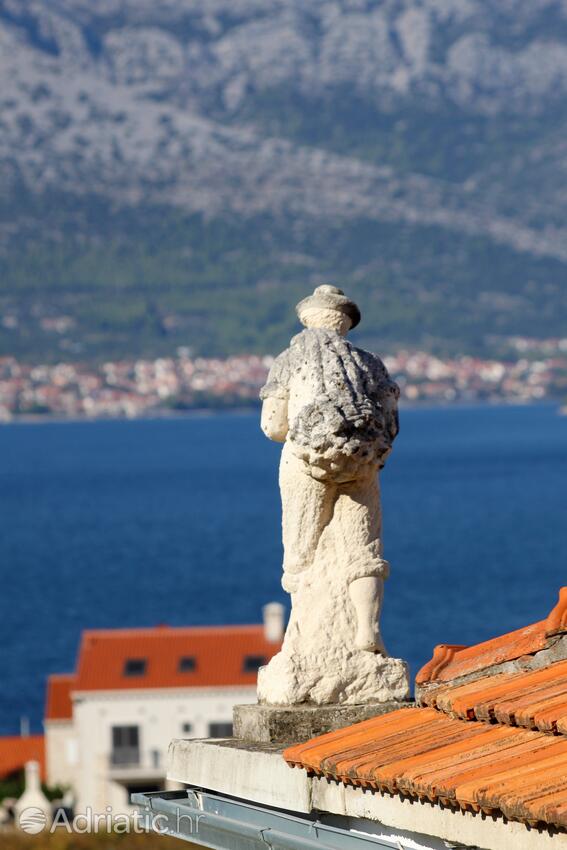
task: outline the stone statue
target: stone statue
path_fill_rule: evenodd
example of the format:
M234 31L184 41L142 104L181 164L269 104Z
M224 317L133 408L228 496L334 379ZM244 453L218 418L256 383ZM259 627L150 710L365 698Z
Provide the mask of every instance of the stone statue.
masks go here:
M363 703L408 698L408 677L404 661L388 657L380 634L379 623L384 581L390 568L382 556L380 495L377 474L389 454L398 431L397 401L400 393L379 357L356 347L345 339L347 332L361 321L359 309L340 289L325 284L297 305L297 314L305 329L291 340L290 347L277 357L262 390L262 429L270 439L284 443L280 467L284 556L283 586L292 596L292 612L282 649L258 675L259 702L283 705L303 703Z

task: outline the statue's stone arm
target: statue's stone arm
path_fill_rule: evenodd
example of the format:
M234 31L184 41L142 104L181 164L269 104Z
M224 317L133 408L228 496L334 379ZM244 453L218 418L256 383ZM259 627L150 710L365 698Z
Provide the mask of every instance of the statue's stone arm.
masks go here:
M267 397L264 401L262 406L261 427L266 436L270 439L277 442L285 442L286 437L289 429L288 416L288 400L276 397Z
M261 421L261 427L266 436L270 439L277 442L285 442L289 430L288 411L289 385L289 349L283 352L275 359L268 376L267 382L260 392L260 397L263 401Z

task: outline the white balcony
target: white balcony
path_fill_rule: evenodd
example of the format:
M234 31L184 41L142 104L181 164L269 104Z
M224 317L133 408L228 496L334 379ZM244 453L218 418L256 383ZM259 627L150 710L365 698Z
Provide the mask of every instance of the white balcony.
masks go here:
M166 771L164 755L161 751L155 749L146 751L135 747L122 747L113 749L108 756L108 765L110 777L118 781L124 781L144 779L152 780L163 779Z

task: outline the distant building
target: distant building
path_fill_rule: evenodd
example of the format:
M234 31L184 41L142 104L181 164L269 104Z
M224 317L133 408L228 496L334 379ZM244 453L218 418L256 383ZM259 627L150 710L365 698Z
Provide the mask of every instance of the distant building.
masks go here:
M45 732L45 758L49 785L75 789L77 777L78 759L78 744L73 721L73 706L71 698L71 690L75 681L75 674L54 674L49 677L48 681L46 706L44 724Z
M145 629L89 631L83 633L76 673L49 677L45 723L45 752L48 784L70 786L75 792L77 812L84 812L89 805L94 812L103 812L111 805L115 813L127 811L129 796L135 790L163 790L166 785L165 753L171 737L229 737L232 733L232 709L235 704L256 701L256 671L278 651L283 635L283 606L272 602L264 608L264 625L178 628L163 626Z

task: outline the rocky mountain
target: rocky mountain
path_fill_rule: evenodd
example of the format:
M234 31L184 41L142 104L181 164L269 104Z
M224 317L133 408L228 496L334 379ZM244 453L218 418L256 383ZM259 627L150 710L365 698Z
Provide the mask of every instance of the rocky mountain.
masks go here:
M433 348L480 350L511 334L552 335L564 331L567 308L567 0L274 0L0 0L0 309L0 352L59 358L65 352L90 358L121 351L157 353L185 343L198 351L268 350L282 344L292 325L288 304L314 283L330 280L349 286L366 309L363 338L374 345L417 344Z

